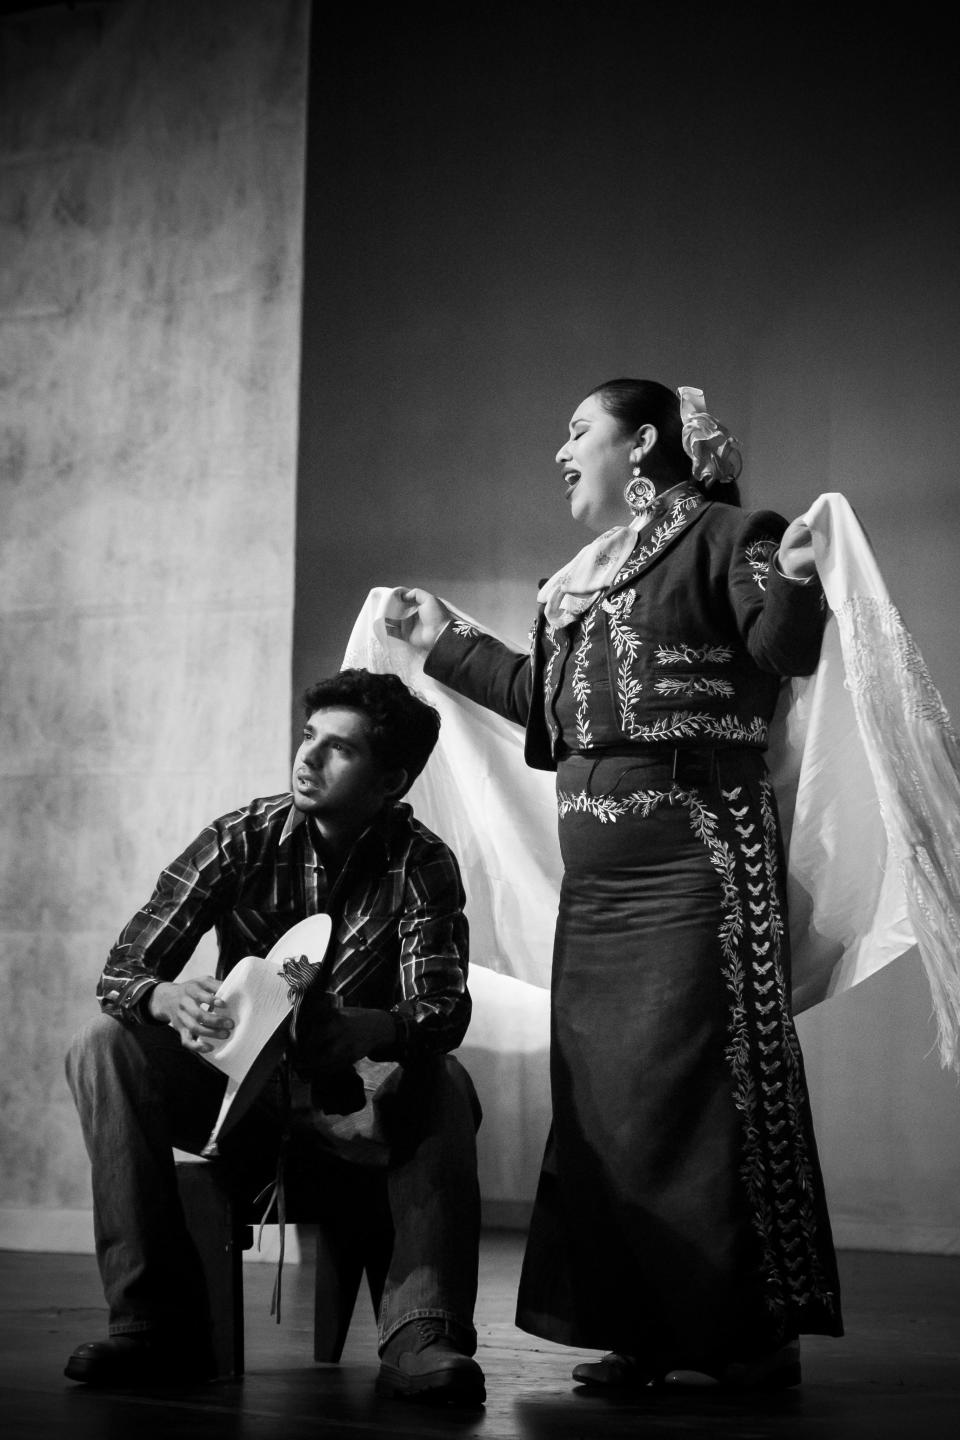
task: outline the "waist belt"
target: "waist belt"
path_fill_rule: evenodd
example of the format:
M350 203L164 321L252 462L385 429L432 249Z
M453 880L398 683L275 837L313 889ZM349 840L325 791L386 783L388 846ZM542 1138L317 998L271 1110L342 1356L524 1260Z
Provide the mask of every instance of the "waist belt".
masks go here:
M678 784L706 784L732 770L741 774L746 770L755 774L763 774L766 768L763 752L752 746L720 746L614 745L574 751L568 749L559 761L578 760L591 764L591 777L596 766L606 759L620 759L631 762L627 768L642 770L655 769L663 776Z

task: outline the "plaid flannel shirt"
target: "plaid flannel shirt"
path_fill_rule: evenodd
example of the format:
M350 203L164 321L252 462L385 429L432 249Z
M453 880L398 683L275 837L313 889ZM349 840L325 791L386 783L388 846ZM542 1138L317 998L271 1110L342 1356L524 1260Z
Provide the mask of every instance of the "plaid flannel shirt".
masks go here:
M203 934L213 926L219 942L218 978L223 978L244 955L265 955L295 922L323 910L331 914L334 929L319 983L348 1004L392 1011L397 1021L397 1043L377 1056L404 1061L453 1049L463 1040L472 1007L467 987L468 933L459 867L449 847L414 818L409 804L395 803L361 834L332 887L317 851L311 821L294 808L290 793L259 799L214 821L161 873L152 896L125 927L109 955L96 991L103 1011L130 1023L148 1021L145 1003L157 982L175 980Z

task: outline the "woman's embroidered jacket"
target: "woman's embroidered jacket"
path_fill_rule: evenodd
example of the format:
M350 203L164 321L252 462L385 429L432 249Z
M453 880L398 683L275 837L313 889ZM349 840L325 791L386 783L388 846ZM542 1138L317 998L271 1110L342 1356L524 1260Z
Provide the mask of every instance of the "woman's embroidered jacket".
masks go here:
M641 532L637 546L612 583L576 624L550 627L541 606L531 633L530 655L526 657L459 619L448 625L427 657L425 671L461 694L526 727L525 758L531 767L551 770L565 751L636 745L686 748L744 746L764 749L782 677L809 674L818 662L825 611L820 583L803 585L784 577L773 562L787 521L772 511L749 512L687 492L657 523Z

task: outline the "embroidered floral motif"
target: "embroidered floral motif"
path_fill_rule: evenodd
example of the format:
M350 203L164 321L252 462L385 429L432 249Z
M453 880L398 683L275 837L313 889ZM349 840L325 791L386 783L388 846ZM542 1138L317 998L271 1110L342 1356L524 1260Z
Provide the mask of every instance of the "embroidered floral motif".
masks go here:
M689 737L699 733L753 743L764 743L765 735L753 727L749 733L732 717L713 717L701 714L674 714L668 722L661 719L648 726L639 725L633 713L640 702L644 685L631 669L640 657L643 642L625 621L636 600L636 590L629 589L601 602L607 621L612 647L619 662L616 673L616 682L620 720L624 732L634 739ZM733 684L725 679L702 676L664 677L654 683L654 693L683 700L694 700L698 695L731 698L736 694ZM682 644L672 647L659 645L654 654L658 665L706 663L723 664L732 659L732 648L724 646L695 647Z
M560 652L560 645L558 636L561 632L554 626L547 624L545 630L545 640L550 649L544 668L543 683L545 701L544 710L551 733L555 733L555 726L553 722L551 705L553 684L553 671Z
M719 741L764 746L767 738L767 724L759 717L755 717L747 724L743 724L735 715L717 716L704 712L676 711L667 716L661 717L649 724L639 724L628 711L623 716L624 729L631 739L646 742L667 742L706 736Z
M627 619L637 600L637 590L629 587L603 599L599 605L605 614L611 649L617 663L614 679L621 728L626 737L642 742L671 741L705 737L724 743L765 745L768 727L758 716L746 722L735 715L719 716L697 711L679 710L645 724L638 721L636 713L642 701L643 683L634 670L642 656L643 643ZM648 541L638 548L618 573L613 585L621 585L636 573L685 526L689 516L705 502L698 492L681 495L663 522L655 526ZM735 686L723 678L701 675L664 678L655 683L654 693L681 701L692 701L699 697L731 700L736 696ZM724 645L691 646L682 642L672 645L657 645L653 662L659 666L727 665L733 660L734 648ZM578 730L582 724L582 707L578 706Z
M790 1008L788 986L782 963L782 950L785 928L776 881L779 865L778 833L772 783L765 779L760 786L765 869L769 898L770 925L769 932L774 970L773 999L777 1007L776 1024L769 1022L779 1037L760 1044L762 1062L767 1074L763 1087L768 1132L782 1125L792 1130L792 1167L786 1159L773 1166L771 1182L781 1214L780 1232L788 1288L795 1305L803 1305L813 1296L832 1311L835 1299L821 1266L817 1241L817 1223L811 1200L816 1188L816 1178L806 1134L804 1081L800 1047ZM781 1120L780 1109L787 1111Z
M723 970L731 1002L726 1056L733 1080L734 1101L743 1118L744 1156L740 1174L750 1200L753 1223L762 1250L767 1305L773 1315L781 1315L788 1304L801 1308L814 1297L830 1311L836 1303L822 1270L817 1243L817 1218L813 1203L816 1185L807 1142L799 1045L791 1017L782 957L784 927L778 888L778 831L770 781L761 781L760 836L749 802L741 805L742 787L721 791L737 836L745 874L746 913L740 900L741 887L730 880L730 847L707 846L723 888L725 916L721 924L721 945L726 963ZM728 941L735 933L739 937L735 954Z
M701 507L704 503L703 498L699 493L691 493L680 497L670 511L664 521L655 527L648 541L633 551L614 579L615 586L631 578L683 528L690 513Z
M454 619L450 627L454 633L464 638L475 638L481 633L478 627L460 619Z
M733 1100L743 1119L744 1157L739 1171L750 1201L753 1226L761 1246L765 1279L765 1302L773 1314L782 1314L785 1304L783 1281L775 1244L775 1218L767 1191L761 1115L764 1080L758 1089L751 1060L751 1030L747 989L747 967L754 980L772 970L773 959L763 960L758 953L760 945L753 936L770 926L763 918L769 905L771 877L766 872L758 843L751 843L757 824L749 819L751 805L735 806L742 794L742 786L721 791L740 839L740 852L748 874L762 877L745 885L750 929L749 944L742 944L745 937L743 921L739 924L736 947L725 949L723 973L731 999L726 1058L733 1078ZM729 853L720 857L712 853L710 858L724 885L725 907L729 872ZM768 1001L756 1015L757 1029L766 1023L760 1016L773 1006ZM734 881L741 918L743 911L739 888Z
M677 696L690 699L699 694L709 695L734 696L734 687L730 682L723 679L700 676L687 678L683 677L665 677L656 681L654 688L656 693L667 696Z
M735 696L735 688L731 682L721 678L701 675L664 677L654 683L654 692L660 695L692 700L698 695L731 697ZM733 656L733 648L719 645L695 647L681 642L676 645L658 645L654 653L655 663L660 666L675 665L713 664L717 665L729 663Z
M647 682L643 672L647 645L629 619L638 599L637 588L624 583L686 526L689 516L705 504L701 495L693 490L681 495L662 522L654 525L646 543L641 545L617 576L615 593L603 596L598 604L585 600L581 634L575 643L571 692L575 703L570 742L582 750L594 742L591 709L596 700L589 677L594 659L600 668L598 613L606 629L609 683L615 695L618 723L625 738L642 743L675 743L703 739L722 744L765 746L768 725L760 716L744 717L736 713L737 690L733 682L717 675L689 672L731 664L737 652L734 646L725 644L689 645L682 641L657 645L652 658L654 667L682 667L683 675L665 675L650 683L650 693L677 706L669 713L650 717L647 705ZM555 639L545 667L544 689L547 726L556 739L557 727L552 714L560 643ZM709 713L729 706L729 713ZM707 710L693 707L706 703Z
M576 710L575 714L578 744L581 749L587 749L592 743L588 704L591 688L586 676L586 668L592 632L599 611L595 606L586 617L582 624L581 637L575 653L575 663L571 682L571 686L576 702Z
M761 808L764 842L764 860L770 897L771 919L771 932L779 947L785 932L776 882L779 870L778 832L772 783L765 778L761 783ZM777 948L777 962L779 966L780 952Z
M681 664L727 664L733 659L733 649L722 645L695 647L683 643L673 646L658 645L655 651L655 660L658 665Z
M621 725L626 729L632 709L638 704L642 693L642 683L635 677L631 675L629 658L624 658L618 666L616 676L617 691L620 708L620 715Z
M615 822L618 818L630 814L638 814L646 818L662 803L669 800L671 792L650 790L633 792L623 797L590 795L586 792L568 792L557 789L558 814L562 818L571 813L583 813L592 815L602 823Z
M617 623L617 627L622 636L621 643L629 646L632 640L639 644L632 632L623 630L624 624L636 601L637 593L635 589L631 588L620 592L614 596L606 598L601 601L601 608Z
M639 702L642 691L642 682L631 673L631 667L639 658L643 642L626 621L636 599L636 590L629 589L601 602L601 607L606 614L608 631L614 652L620 662L617 668L616 678L621 724L626 725L629 713Z
M751 576L761 591L765 591L770 559L779 547L777 542L771 539L761 539L752 542L746 547L745 556L751 572Z

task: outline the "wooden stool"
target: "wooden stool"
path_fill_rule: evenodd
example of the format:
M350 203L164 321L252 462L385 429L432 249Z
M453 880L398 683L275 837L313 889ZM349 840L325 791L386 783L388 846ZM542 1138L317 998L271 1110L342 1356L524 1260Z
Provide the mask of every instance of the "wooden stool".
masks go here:
M322 1207L295 1184L286 1186L286 1224L317 1224L315 1291L314 1360L334 1364L340 1359L362 1278L365 1272L375 1315L379 1308L393 1244L393 1230L387 1197L386 1173L383 1168L343 1165L335 1179L324 1184L334 1191ZM215 1161L181 1160L176 1163L177 1182L188 1231L198 1254L209 1298L213 1355L217 1378L240 1377L244 1371L242 1251L252 1247L252 1226L261 1220L233 1198Z

